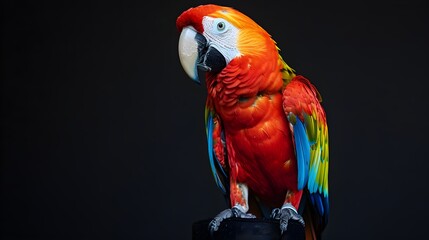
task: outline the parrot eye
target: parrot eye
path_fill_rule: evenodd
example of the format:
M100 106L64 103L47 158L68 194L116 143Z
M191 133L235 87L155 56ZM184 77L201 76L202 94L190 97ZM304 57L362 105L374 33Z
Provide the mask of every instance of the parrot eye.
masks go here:
M218 34L226 32L228 29L228 25L226 21L222 19L215 19L214 24L214 32Z
M221 31L225 29L225 25L224 22L218 22L217 27L218 31Z

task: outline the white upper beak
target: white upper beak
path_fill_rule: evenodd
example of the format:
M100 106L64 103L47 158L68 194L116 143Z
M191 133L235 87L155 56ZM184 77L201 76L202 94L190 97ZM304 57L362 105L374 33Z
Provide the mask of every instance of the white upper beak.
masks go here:
M183 68L189 77L198 82L198 71L196 62L198 58L198 43L195 38L197 33L193 27L186 27L182 29L179 39L178 46L178 51L181 64Z

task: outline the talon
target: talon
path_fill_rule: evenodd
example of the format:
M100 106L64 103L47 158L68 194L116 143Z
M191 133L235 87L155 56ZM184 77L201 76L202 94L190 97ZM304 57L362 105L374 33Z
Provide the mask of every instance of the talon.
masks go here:
M225 219L234 217L239 218L255 218L257 217L252 214L243 212L238 206L235 206L230 209L226 209L219 213L209 224L209 229L211 236L216 231L217 231L222 221Z
M296 210L290 203L287 203L283 205L281 209L277 208L272 210L271 217L272 218L280 221L280 228L282 235L287 229L289 220L295 220L299 222L304 226L305 226L304 220L303 220L302 216L300 216Z
M220 225L220 222L216 219L213 219L209 224L210 233L211 232L217 231Z
M234 206L231 210L233 214L234 217L239 218L256 218L256 216L250 213L246 213L239 208L238 206Z
M227 218L231 218L233 215L233 213L231 209L226 209L221 212L215 217L214 218L209 224L209 229L211 234L212 234L216 231L217 231L219 227L221 222L225 219Z

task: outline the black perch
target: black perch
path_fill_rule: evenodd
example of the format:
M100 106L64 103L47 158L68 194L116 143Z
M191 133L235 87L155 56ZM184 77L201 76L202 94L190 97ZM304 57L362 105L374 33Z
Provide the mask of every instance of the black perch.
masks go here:
M305 240L305 230L302 224L294 220L289 220L287 231L281 235L278 220L266 219L229 218L222 221L218 230L214 232L213 236L211 236L208 226L211 220L209 219L201 220L193 223L192 230L192 240L266 240Z

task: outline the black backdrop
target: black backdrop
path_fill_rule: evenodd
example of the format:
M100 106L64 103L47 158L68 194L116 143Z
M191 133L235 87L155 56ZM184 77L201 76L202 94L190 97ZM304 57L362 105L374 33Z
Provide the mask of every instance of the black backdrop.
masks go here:
M135 1L68 3L2 1L1 128L2 126L0 200L1 239L167 239L173 235L177 239L191 239L191 223L215 215L225 207L224 201L211 176L207 157L203 117L205 89L189 80L180 66L177 54L178 33L175 27L175 19L183 11L204 1ZM266 1L216 1L236 8L246 13L267 30L278 43L285 60L300 73L312 80L323 96L330 129L331 156L330 173L331 218L324 235L327 239L398 239L424 236L428 213L428 111L427 88L429 61L428 9L424 1L390 1L384 4L358 1L335 4L325 1L301 3Z

